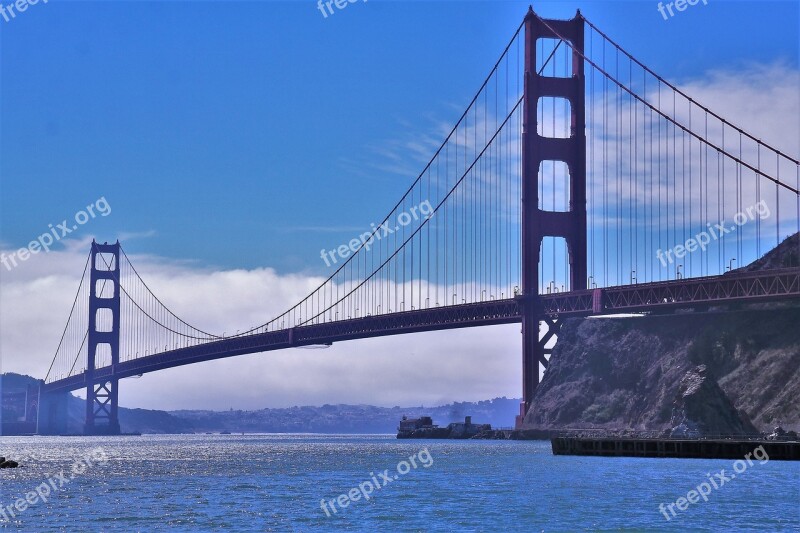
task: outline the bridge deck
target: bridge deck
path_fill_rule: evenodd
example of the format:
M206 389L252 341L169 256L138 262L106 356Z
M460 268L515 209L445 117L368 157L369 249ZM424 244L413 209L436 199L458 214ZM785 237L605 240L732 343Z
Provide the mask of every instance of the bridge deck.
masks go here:
M271 332L224 339L186 348L181 348L139 358L95 370L91 382L95 383L110 379L117 379L195 363L245 354L350 340L419 332L511 323L521 321L522 298L509 299L417 310L316 324ZM679 280L541 295L542 315L560 318L667 310L721 304L768 301L800 297L800 268L785 269ZM76 390L87 386L90 381L84 373L46 384L45 392Z

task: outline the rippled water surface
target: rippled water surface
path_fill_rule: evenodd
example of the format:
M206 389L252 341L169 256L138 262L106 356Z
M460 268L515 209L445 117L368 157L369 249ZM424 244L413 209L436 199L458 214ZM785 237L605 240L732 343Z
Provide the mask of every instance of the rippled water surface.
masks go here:
M800 462L756 462L733 479L668 522L659 511L659 503L670 504L723 469L733 473L733 461L620 458L552 457L548 443L504 441L399 441L389 436L275 435L192 435L101 438L69 437L0 437L0 456L21 457L23 468L0 470L0 502L11 521L0 521L0 528L30 531L220 531L225 530L248 531L453 531L651 531L800 531ZM381 484L386 470L391 481L366 500L361 497L329 516L321 509L320 499L329 501L374 478ZM13 507L19 499L51 479L59 489L20 512ZM398 474L398 463L415 455L416 468L407 462L408 473ZM88 456L91 466L79 465L73 474L74 461ZM9 505L17 516L10 517Z

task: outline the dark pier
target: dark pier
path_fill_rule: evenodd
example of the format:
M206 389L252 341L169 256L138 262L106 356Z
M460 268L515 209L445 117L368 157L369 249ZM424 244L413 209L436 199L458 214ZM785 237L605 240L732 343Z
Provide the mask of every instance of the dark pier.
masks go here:
M773 440L740 438L707 438L693 439L636 437L559 436L551 438L553 455L571 455L594 456L689 458L738 459L750 457L763 460L765 456L771 460L800 460L800 441Z

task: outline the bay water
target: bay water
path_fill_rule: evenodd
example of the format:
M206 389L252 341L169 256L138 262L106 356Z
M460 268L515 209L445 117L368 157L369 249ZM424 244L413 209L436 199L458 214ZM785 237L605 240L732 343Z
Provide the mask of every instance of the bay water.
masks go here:
M261 435L155 435L112 437L0 437L0 455L21 460L21 468L0 470L0 529L28 531L693 531L800 531L800 463L765 460L738 463L728 460L552 456L549 441L494 441L398 440L392 435L327 435L265 434ZM703 498L688 495L704 483L711 489Z

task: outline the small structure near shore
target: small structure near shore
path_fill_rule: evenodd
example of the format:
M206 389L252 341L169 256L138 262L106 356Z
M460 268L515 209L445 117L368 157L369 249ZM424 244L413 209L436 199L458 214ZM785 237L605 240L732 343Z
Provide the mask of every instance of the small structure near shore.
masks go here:
M493 430L490 424L473 424L470 416L466 416L464 422L452 422L445 429L433 424L432 417L426 416L415 419L409 419L404 416L398 428L397 439L482 439L503 440L509 438L510 430Z

